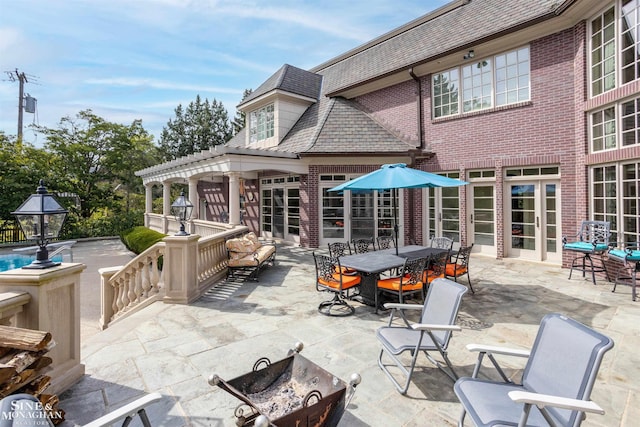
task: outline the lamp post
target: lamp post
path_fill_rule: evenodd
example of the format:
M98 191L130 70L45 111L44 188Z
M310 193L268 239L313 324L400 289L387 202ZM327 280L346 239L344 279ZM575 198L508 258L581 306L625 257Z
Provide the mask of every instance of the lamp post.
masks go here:
M48 193L44 185L44 181L40 179L36 194L31 195L18 209L10 214L15 215L24 234L27 240L35 240L39 248L36 253L36 259L30 264L22 268L27 269L44 269L60 265L60 263L51 261L48 254L47 245L51 239L57 238L59 234L68 213L58 202L53 195Z
M180 222L180 229L176 236L186 236L190 234L185 231L185 226L184 222L188 220L191 216L194 206L185 196L183 190L179 197L172 203L171 207L171 211L174 216L176 220Z

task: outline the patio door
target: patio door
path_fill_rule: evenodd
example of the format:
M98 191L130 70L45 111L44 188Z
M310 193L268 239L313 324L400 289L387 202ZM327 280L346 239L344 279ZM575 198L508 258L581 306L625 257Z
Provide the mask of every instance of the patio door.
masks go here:
M416 242L419 244L429 244L431 236L438 237L446 237L450 238L456 242L460 242L460 210L459 187L445 187L441 188L429 188L425 189L428 196L424 198L426 202L426 227L422 228L427 231L423 233L424 242ZM443 175L458 179L460 174L456 173Z
M468 236L469 244L474 243L473 251L490 255L496 255L495 210L495 185L484 183L471 183L467 192L470 200L468 205L469 219Z
M340 193L327 191L327 190L345 181L344 174L339 181L330 180L331 175L321 175L320 196L320 226L319 245L324 248L328 243L349 241L360 238L373 238L379 236L392 236L394 220L392 191L375 191L364 193L354 193L347 191ZM396 214L397 218L402 218L402 191L397 191ZM402 224L400 224L399 236L402 236Z
M505 220L505 232L507 256L537 261L561 262L561 236L558 228L560 223L560 181L532 181L530 182L509 182L506 187L509 195L509 206Z
M284 236L285 220L284 188L275 188L272 190L273 210L273 237L278 238L283 238Z

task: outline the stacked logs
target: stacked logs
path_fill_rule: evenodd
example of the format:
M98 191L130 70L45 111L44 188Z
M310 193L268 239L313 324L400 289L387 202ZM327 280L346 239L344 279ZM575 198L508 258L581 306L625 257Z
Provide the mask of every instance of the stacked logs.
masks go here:
M55 345L50 333L41 331L5 326L0 325L0 399L12 394L25 393L35 396L41 403L43 408L49 415L51 421L57 424L64 420L63 412L57 408L59 400L55 394L47 394L46 389L50 386L51 378L45 374L53 360L45 355Z

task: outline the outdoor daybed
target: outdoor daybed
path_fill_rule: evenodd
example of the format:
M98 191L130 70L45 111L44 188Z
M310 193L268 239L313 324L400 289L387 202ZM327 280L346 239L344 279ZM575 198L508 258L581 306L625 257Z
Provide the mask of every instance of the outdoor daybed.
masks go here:
M249 272L249 278L258 281L258 275L262 268L269 264L273 265L275 263L276 249L275 242L260 240L252 231L241 237L230 239L226 241L226 245L228 256L228 265L227 278L238 271Z

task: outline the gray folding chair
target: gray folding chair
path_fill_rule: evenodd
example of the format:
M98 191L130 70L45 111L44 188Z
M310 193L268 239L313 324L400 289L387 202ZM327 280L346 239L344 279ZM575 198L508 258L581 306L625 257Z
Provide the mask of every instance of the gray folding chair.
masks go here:
M511 426L579 426L585 417L585 412L603 414L604 410L589 399L604 354L613 347L613 341L606 336L566 316L554 313L546 315L541 323L531 351L507 349L500 347L470 344L466 347L472 351L478 351L479 355L472 377L461 378L454 384L454 391L464 407L458 425L462 426L467 413L476 426L506 425ZM493 355L508 355L528 358L522 377L521 385L511 382L500 367ZM488 357L505 382L477 378L484 354Z
M453 369L446 352L453 331L458 331L462 329L455 324L463 294L467 292L467 287L447 279L441 278L433 281L430 286L423 305L390 303L384 304L385 308L391 309L388 325L377 330L376 335L382 346L378 360L378 364L402 395L407 393L419 353L423 352L428 359L454 381L458 378ZM404 313L409 310L421 310L421 315L419 323L411 324ZM396 366L405 376L403 384L395 378L389 370L389 366ZM403 352L409 352L412 356L410 366L405 366L400 357ZM442 359L442 363L434 358L428 352L438 351ZM394 326L393 321L398 315L402 318L404 324ZM383 362L383 358L385 354L392 360L393 364Z

